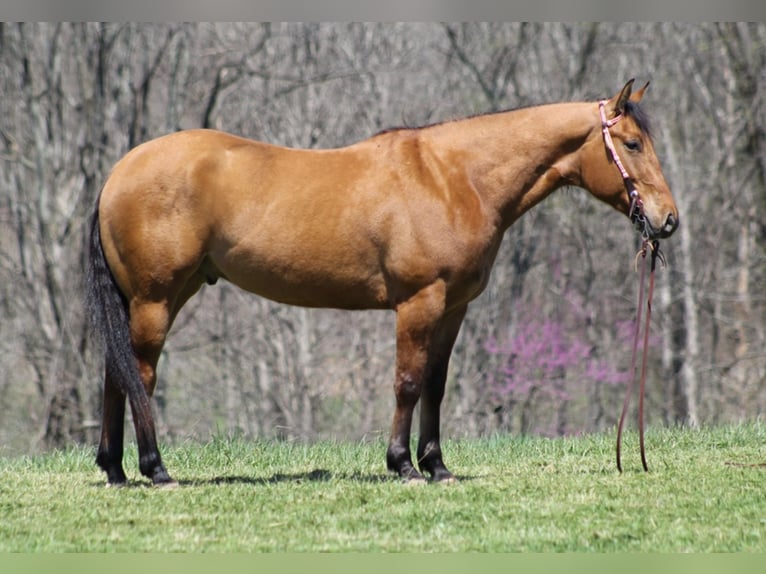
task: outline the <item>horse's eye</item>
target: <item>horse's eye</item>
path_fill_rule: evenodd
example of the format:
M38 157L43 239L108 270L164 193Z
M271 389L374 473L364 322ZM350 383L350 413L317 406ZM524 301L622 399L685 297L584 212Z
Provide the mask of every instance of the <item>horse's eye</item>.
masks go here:
M635 152L639 152L642 150L642 146L640 141L638 140L628 140L624 142L625 147L630 151Z

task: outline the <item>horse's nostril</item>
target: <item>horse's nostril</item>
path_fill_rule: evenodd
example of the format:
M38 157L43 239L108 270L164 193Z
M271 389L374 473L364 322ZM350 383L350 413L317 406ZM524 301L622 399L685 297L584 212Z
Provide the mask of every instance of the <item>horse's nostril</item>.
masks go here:
M669 233L673 231L677 228L679 222L677 217L672 214L668 214L665 224L665 230Z

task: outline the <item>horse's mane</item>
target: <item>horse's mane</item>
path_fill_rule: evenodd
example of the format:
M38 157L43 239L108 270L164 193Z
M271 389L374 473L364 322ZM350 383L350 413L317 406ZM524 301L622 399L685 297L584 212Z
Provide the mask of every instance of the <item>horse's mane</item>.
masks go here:
M513 111L516 109L522 109L522 107L485 112L480 112L465 116L461 116L453 118L449 118L442 120L430 123L418 125L402 125L385 128L374 134L372 137L375 137L393 132L402 131L415 131L422 130L447 124L479 117L488 116Z
M375 137L393 132L405 130L421 130L457 121L479 117L509 112L535 106L521 106L523 107L505 109L478 113L463 117L447 119L427 124L410 126L406 125L389 127L379 131L371 137ZM625 115L632 118L635 122L638 128L649 137L652 138L652 134L650 118L643 108L637 102L627 101L625 107Z

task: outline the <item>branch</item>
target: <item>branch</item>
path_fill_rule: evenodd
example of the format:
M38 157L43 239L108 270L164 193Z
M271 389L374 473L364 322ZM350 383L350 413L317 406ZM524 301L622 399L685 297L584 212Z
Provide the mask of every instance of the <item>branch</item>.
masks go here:
M458 58L468 69L473 75L481 88L482 91L494 109L496 102L496 96L494 88L488 85L484 78L482 73L475 64L471 61L466 53L462 48L458 40L456 31L450 26L444 23L444 28L450 43L453 52Z

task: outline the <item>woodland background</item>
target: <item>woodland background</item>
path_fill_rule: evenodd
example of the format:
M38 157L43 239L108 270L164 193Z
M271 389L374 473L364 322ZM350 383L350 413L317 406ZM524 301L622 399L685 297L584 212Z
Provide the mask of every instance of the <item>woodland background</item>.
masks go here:
M669 266L659 272L653 316L647 414L652 425L708 425L760 418L766 408L766 24L609 23L189 24L75 23L30 24L0 23L0 452L26 452L98 439L103 362L89 332L81 300L87 222L100 188L114 162L138 143L181 128L212 127L283 145L312 148L342 146L392 126L421 125L475 114L542 103L610 97L630 78L653 82L643 103L653 117L655 145L681 212L680 231L662 244ZM560 190L509 229L486 292L471 305L453 356L444 408L444 435L455 437L502 433L560 435L601 430L615 425L624 390L638 277L632 266L638 240L626 219L578 189ZM295 440L336 437L360 440L388 432L393 405L394 313L295 309L273 304L222 282L201 291L178 317L163 355L155 404L163 441L202 440L221 433Z

